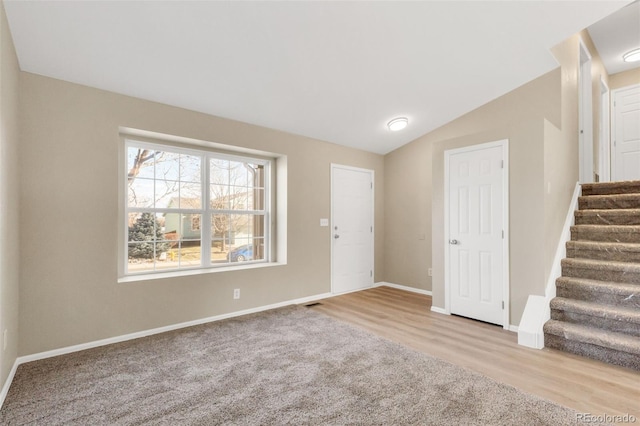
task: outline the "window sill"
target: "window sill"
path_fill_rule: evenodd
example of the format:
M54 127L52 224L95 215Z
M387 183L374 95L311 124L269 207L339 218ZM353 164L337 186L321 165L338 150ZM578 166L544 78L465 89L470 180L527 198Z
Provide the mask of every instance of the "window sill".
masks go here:
M262 263L248 264L241 267L236 266L230 267L224 267L193 269L187 270L153 273L134 275L129 275L121 277L116 281L119 283L125 283L161 279L182 277L189 276L215 273L237 271L242 271L252 269L257 269L278 266L285 266L287 263L273 262L266 262Z

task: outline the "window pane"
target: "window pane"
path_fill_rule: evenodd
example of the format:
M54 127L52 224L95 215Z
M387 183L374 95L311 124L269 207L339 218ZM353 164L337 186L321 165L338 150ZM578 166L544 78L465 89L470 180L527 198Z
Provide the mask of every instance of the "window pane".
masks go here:
M265 209L265 193L264 189L254 189L249 192L248 201L249 199L248 206L248 210L258 210L260 211Z
M180 267L192 267L201 265L201 243L198 239L198 241L183 241L180 246L178 255L180 263Z
M229 184L235 186L248 187L248 171L246 166L245 168L245 163L233 161L229 163L230 170L229 175Z
M211 222L211 231L212 239L224 239L228 241L230 224L230 219L228 214L213 214Z
M152 213L130 213L128 219L128 240L132 242L145 242L154 241L157 239L164 239L163 228L164 218L158 217Z
M243 239L249 237L250 227L250 216L245 214L243 215L238 214L229 215L229 223L228 221L229 234L232 241L236 238L240 238Z
M128 263L127 267L129 272L133 272L154 271L154 252L153 243L128 243ZM149 253L151 253L150 258Z
M201 183L201 158L197 156L188 155L180 154L180 180L183 182L190 182Z
M249 173L248 180L248 188L264 188L264 165L255 164L249 163L245 163Z
M249 192L246 187L241 187L233 186L229 188L230 193L229 200L229 208L235 210L245 210L248 208L249 198Z
M229 250L229 245L222 239L213 239L211 243L211 262L214 264L221 264L228 263L228 259L227 255Z
M129 207L153 207L154 201L154 181L150 179L137 178L128 182L128 203Z
M210 204L212 209L221 210L229 209L229 190L228 186L215 184L217 185L210 185Z
M178 181L156 180L155 183L155 208L180 208L180 199L179 194L180 186Z
M156 157L155 178L162 180L174 180L176 181L180 179L180 155L176 153L166 152L160 152Z
M230 262L241 262L253 260L253 247L249 239L243 238L235 238L233 242L234 243L232 247L230 247L227 257Z
M247 233L249 237L254 238L264 238L265 235L264 230L264 215L249 215L247 227Z
M201 186L199 183L191 182L181 182L179 190L180 192L180 200L179 204L181 209L200 209L202 205L201 200Z
M225 160L217 159L211 159L210 164L210 184L218 184L229 185L229 161Z
M253 256L253 260L264 260L265 258L265 254L264 239L262 238L256 238L251 241L252 247Z
M134 147L129 147L127 151L127 171L129 182L138 178L147 178L154 179L154 151L141 149Z

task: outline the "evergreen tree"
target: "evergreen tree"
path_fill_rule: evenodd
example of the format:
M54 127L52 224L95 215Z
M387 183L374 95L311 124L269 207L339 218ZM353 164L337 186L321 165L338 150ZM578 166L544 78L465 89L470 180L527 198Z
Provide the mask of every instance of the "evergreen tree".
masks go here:
M143 213L129 229L129 242L141 242L137 244L131 244L129 248L129 258L154 259L154 243L155 245L155 255L157 256L168 250L169 244L165 242L159 242L164 239L164 235L158 222L153 213Z

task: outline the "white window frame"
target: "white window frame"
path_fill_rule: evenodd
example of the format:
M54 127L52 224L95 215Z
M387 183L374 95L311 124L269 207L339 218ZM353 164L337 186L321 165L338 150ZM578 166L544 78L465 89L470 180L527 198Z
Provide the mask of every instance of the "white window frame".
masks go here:
M206 272L218 270L241 269L247 269L272 262L271 220L272 216L272 174L273 159L256 157L249 155L240 155L198 148L188 148L158 141L149 142L143 138L124 136L124 158L121 173L123 177L122 203L122 237L121 274L124 278L133 277L150 277L166 275L189 275L201 271ZM195 156L199 156L201 160L201 194L202 200L200 209L180 209L129 207L128 202L128 166L127 155L130 147L148 149ZM200 214L201 264L197 266L166 268L158 270L128 271L129 213L148 212L154 214L168 211L184 214ZM210 181L210 163L211 159L245 162L262 165L264 169L264 210L217 210L210 207L210 193L209 189ZM212 239L211 226L206 225L209 221L212 214L233 214L264 215L264 235L263 239L264 253L264 259L247 261L240 263L227 262L219 263L211 263L211 247Z

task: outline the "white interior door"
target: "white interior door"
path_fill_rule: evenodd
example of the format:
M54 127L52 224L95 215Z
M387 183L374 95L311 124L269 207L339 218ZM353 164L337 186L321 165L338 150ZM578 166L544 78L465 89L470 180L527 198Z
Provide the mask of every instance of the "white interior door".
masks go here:
M373 247L373 171L337 165L332 165L332 293L342 293L371 287L373 283L374 251Z
M614 141L613 146L613 172L614 180L618 181L629 180L640 180L640 85L634 85L614 91L614 101L612 119L612 132Z
M446 156L448 184L447 199L448 207L447 266L448 273L446 277L448 289L450 312L490 323L507 325L503 302L508 301L508 285L505 292L505 285L507 280L505 236L508 211L506 207L507 200L506 171L506 140L447 152Z

